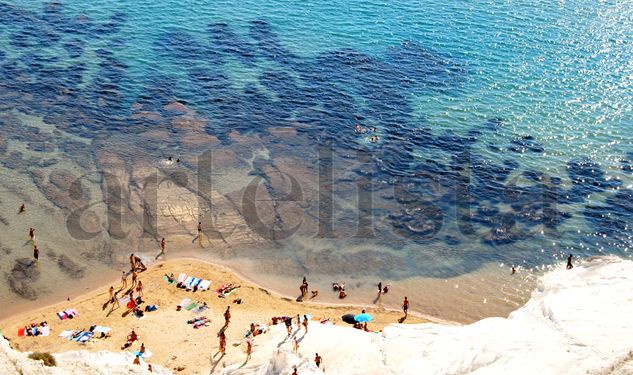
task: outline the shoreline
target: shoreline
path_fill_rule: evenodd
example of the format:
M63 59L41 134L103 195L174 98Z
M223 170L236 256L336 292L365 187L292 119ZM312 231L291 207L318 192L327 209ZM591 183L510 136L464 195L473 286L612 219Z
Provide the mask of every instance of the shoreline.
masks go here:
M342 314L360 314L361 307L351 305L331 305L314 301L297 302L242 278L226 266L191 258L181 258L159 262L148 267L146 271L139 273L139 278L143 283L143 299L146 305L158 305L157 311L148 312L140 319L130 314L125 305L118 306L109 304L108 285L120 287L120 280L108 284L102 289L98 287L69 301L62 301L25 312L20 312L0 321L0 328L4 336L9 339L12 348L21 352L31 352L36 351L54 353L74 352L84 350L95 352L107 351L129 355L143 343L154 355L147 363L156 364L180 374L209 373L209 356L216 352L218 341L216 333L222 330L223 314L227 306L231 307L231 322L226 331L228 346L226 356L219 359L212 357L213 365L212 373L218 373L227 366L244 360L244 334L252 323L267 325L271 328L272 317L287 316L292 317L309 314L312 326L323 322L341 327L348 326L341 319ZM370 305L367 310L374 318L369 324L369 329L377 332L394 323L415 324L430 322L412 313L404 319L402 312ZM185 291L165 282L163 275L180 272L213 281L208 291ZM94 325L111 327L111 336L106 338L95 338L84 344L58 337L62 331L86 329ZM51 331L49 336L22 337L17 334L25 325L47 321ZM228 283L241 286L228 297L220 298L215 292L216 288ZM175 308L187 299L200 305L207 304L207 310L199 311ZM255 338L255 354L264 355L263 351L258 352L271 337L272 333ZM127 349L121 347L132 329L142 338ZM59 311L72 308L79 313L72 319L59 320L55 313ZM188 320L202 315L208 318L208 324L194 329Z
M40 307L23 310L11 314L0 319L0 325L6 322L14 319L21 315L35 314L69 302L97 297L101 295L106 295L109 286L120 285L120 278L116 278L111 281L90 288L85 292L74 295L72 293L66 300L60 299L55 302L50 303ZM285 299L294 302L295 298L272 289L263 286L234 268L224 264L211 261L190 256L182 256L159 261L151 264L147 266L148 270L139 274L139 278L146 272L154 268L158 268L162 265L179 261L191 261L200 262L233 274L239 278L281 299ZM400 312L400 310L390 307L386 307L373 304L341 303L324 302L311 300L308 300L301 303L327 307L370 308L393 312ZM433 323L449 325L462 325L462 323L444 319L419 312L411 309L408 314L423 319Z

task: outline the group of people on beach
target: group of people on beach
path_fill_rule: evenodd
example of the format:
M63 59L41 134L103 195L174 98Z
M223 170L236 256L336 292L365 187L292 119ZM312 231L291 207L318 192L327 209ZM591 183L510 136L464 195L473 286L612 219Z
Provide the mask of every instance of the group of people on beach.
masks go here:
M345 291L345 283L341 283L336 282L332 283L332 289L334 292L338 292L339 299L343 299L347 297L347 295Z
M37 266L39 265L39 256L40 252L38 247L36 243L35 242L35 228L31 227L30 226L28 234L30 241L33 246L33 264ZM19 206L18 215L22 214L26 212L26 205L23 203Z

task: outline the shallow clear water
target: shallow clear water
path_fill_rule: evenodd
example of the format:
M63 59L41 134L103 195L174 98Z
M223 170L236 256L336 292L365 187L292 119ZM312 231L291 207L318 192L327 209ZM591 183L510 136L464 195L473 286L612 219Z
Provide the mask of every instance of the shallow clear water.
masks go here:
M10 211L21 201L30 201L53 260L66 253L88 274L117 269L129 250L152 254L159 236L172 236L183 250L199 216L207 224L210 215L192 210L187 228L175 229L164 223L147 230L134 207L123 213L124 239L113 235L112 225L121 202L108 196L104 175L158 168L169 154L183 158L182 169L196 176L198 155L212 149L216 166L210 177L212 188L229 198L257 239L226 236L222 252L186 251L229 263L277 288L307 273L325 285L331 279L361 274L366 285L380 278L394 280L459 277L496 264L517 264L531 270L564 258L569 251L580 256L610 251L627 257L631 246L633 136L633 6L630 2L438 1L357 2L225 1L74 1L59 3L17 1L0 4L0 141L4 195L0 242L4 249L0 262L7 275L14 275L16 259L31 255L23 240L30 224ZM68 218L87 204L92 216L83 222L109 229L84 240ZM36 286L53 281L72 286L77 272L61 266L34 279L18 274ZM246 194L255 177L261 177L265 196ZM287 201L289 177L294 177L301 194ZM250 196L264 224L248 221ZM73 196L70 181L81 176L83 191ZM1 299L11 301L17 298L8 288ZM355 133L355 125L377 130ZM122 178L123 190L135 186ZM134 193L123 198L136 203ZM297 231L283 238L300 221ZM499 301L512 293L499 292Z

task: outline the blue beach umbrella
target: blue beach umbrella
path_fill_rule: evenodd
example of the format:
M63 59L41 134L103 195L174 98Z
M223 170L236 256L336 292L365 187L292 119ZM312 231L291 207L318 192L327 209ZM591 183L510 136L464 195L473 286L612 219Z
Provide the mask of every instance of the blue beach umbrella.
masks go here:
M355 316L354 319L356 322L364 323L373 320L373 318L370 314L364 313L363 313Z

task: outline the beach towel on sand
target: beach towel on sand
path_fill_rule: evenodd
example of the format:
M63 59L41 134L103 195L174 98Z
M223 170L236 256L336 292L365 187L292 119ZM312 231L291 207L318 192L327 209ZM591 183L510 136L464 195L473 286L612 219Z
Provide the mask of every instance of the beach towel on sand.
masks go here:
M38 331L40 332L39 336L49 336L50 334L50 328L49 326L45 326L43 327L37 327Z
M92 332L83 332L80 336L75 339L74 340L74 341L82 343L88 342L94 335L94 333Z
M63 330L59 335L59 337L66 338L66 339L70 339L76 331L72 330Z
M73 318L78 315L79 315L77 311L74 309L66 309L66 310L59 312L57 312L57 315L60 320L72 319Z
M178 283L184 282L187 277L187 274L185 273L180 273L178 277Z
M200 314L205 311L209 309L210 308L206 305L201 305L191 311L196 314Z
M185 298L187 299L183 299L178 305L179 306L184 307L189 305L191 301L189 298Z
M190 285L195 279L193 276L189 276L184 283L185 286L189 287Z
M94 332L107 333L111 331L111 329L110 327L102 326L96 326L94 330Z
M174 280L170 281L168 276L166 275L165 274L164 278L167 283L170 284L170 285L175 283L176 281Z
M202 280L201 278L196 278L191 282L190 287L193 288L194 288L199 285Z
M190 311L197 307L199 305L196 303L192 303L184 308L189 311Z
M37 327L29 328L29 329L33 334L33 336L49 336L50 334L50 327L46 326L43 327L39 326L35 326ZM27 331L25 327L23 327L18 330L18 337L22 337L26 336Z
M225 298L233 293L238 289L236 288L226 293L224 293L218 292L218 297L223 298Z
M208 290L210 285L211 285L211 281L209 280L205 280L201 282L198 287L201 290Z

